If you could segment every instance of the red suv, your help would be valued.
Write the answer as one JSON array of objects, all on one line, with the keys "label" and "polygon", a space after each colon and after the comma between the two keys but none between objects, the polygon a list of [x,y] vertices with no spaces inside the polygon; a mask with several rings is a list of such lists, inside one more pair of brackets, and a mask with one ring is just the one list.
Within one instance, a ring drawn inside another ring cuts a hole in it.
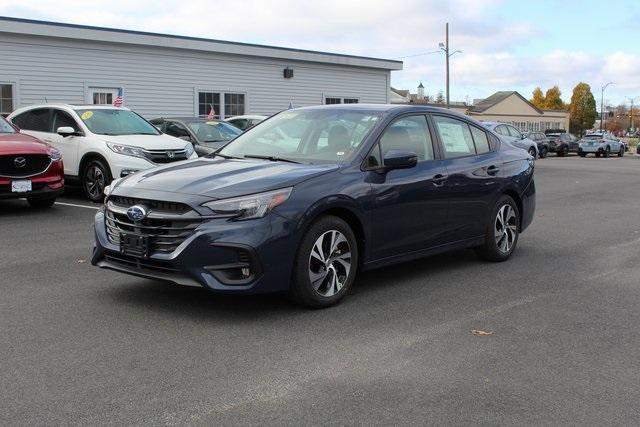
[{"label": "red suv", "polygon": [[31,206],[39,208],[51,207],[54,203],[57,196],[62,193],[64,186],[64,173],[61,153],[51,146],[33,137],[19,133],[17,129],[0,116],[0,199],[26,198]]}]

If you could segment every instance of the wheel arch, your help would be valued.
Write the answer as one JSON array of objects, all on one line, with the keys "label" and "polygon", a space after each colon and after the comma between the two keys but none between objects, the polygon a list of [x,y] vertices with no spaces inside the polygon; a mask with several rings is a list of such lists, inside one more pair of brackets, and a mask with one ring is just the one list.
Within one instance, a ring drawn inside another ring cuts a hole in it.
[{"label": "wheel arch", "polygon": [[104,162],[113,178],[113,171],[111,170],[111,166],[107,160],[103,155],[95,151],[91,151],[84,154],[81,159],[79,163],[78,176],[81,181],[84,174],[84,171],[88,163],[94,160],[98,160]]},{"label": "wheel arch", "polygon": [[357,203],[352,199],[345,196],[332,196],[317,203],[307,211],[298,224],[299,237],[297,242],[298,246],[306,232],[311,226],[315,222],[322,216],[330,215],[338,217],[347,223],[354,233],[358,245],[359,261],[360,266],[366,258],[368,251],[368,231],[365,226],[365,220],[364,215],[357,206]]},{"label": "wheel arch", "polygon": [[516,204],[518,211],[519,224],[518,225],[519,229],[523,228],[522,227],[523,213],[524,213],[523,208],[523,204],[522,199],[517,191],[511,188],[506,188],[500,195],[506,195],[512,198]]}]

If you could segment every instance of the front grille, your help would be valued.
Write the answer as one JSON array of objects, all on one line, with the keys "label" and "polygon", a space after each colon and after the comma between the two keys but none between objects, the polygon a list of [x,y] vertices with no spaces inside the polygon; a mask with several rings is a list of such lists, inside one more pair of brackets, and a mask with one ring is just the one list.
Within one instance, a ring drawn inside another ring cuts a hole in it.
[{"label": "front grille", "polygon": [[0,176],[18,178],[27,177],[39,174],[45,171],[49,167],[51,160],[47,154],[37,154],[21,155],[8,155],[0,156]]},{"label": "front grille", "polygon": [[145,150],[144,153],[146,158],[151,161],[155,163],[169,163],[177,161],[186,160],[187,158],[186,151],[184,148],[179,150]]},{"label": "front grille", "polygon": [[124,267],[133,268],[144,271],[144,270],[161,272],[162,273],[176,273],[180,271],[168,262],[146,259],[142,259],[124,255],[111,253],[108,252],[104,255],[106,260],[115,264],[118,264]]},{"label": "front grille", "polygon": [[[148,238],[148,254],[159,253],[164,254],[173,252],[184,240],[188,238],[201,223],[201,218],[199,214],[186,205],[178,203],[150,200],[137,199],[115,196],[108,200],[106,212],[106,229],[109,242],[120,246],[122,233],[144,236]],[[126,214],[127,209],[134,205],[143,205],[148,208],[149,214],[142,221],[133,222]]]}]

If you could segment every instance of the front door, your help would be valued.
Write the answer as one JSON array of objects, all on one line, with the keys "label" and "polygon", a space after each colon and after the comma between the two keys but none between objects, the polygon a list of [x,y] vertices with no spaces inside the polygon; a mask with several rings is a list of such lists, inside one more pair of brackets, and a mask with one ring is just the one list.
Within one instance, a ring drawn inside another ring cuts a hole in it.
[{"label": "front door", "polygon": [[448,200],[444,192],[445,174],[442,162],[436,159],[428,123],[425,115],[414,115],[399,118],[389,125],[372,151],[373,163],[382,166],[385,154],[391,150],[415,152],[418,157],[418,163],[414,168],[392,170],[383,172],[378,169],[370,171],[368,179],[372,186],[374,197],[374,206],[371,214],[372,224],[372,257],[377,260],[421,250],[439,245],[446,241],[445,230],[446,216]]},{"label": "front door", "polygon": [[64,164],[65,175],[79,175],[78,166],[79,161],[78,156],[79,145],[84,137],[71,135],[64,137],[56,133],[59,127],[72,127],[76,132],[81,132],[81,128],[78,124],[67,112],[57,109],[53,109],[52,120],[53,124],[52,129],[52,133],[50,137],[53,142],[52,144],[61,152]]}]

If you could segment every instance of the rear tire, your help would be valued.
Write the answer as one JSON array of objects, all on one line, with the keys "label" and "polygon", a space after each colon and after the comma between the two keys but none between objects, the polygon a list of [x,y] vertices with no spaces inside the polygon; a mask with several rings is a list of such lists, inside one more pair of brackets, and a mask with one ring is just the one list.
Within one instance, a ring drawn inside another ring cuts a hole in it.
[{"label": "rear tire", "polygon": [[494,262],[499,262],[506,261],[511,255],[515,249],[518,241],[519,234],[520,214],[514,200],[509,195],[503,195],[496,204],[491,214],[489,223],[487,225],[484,244],[475,249],[477,254],[483,259]]},{"label": "rear tire", "polygon": [[326,308],[339,302],[349,291],[355,279],[358,265],[358,246],[354,233],[345,221],[335,216],[324,216],[313,223],[302,239],[295,258],[289,296],[295,303],[311,308]]},{"label": "rear tire", "polygon": [[580,151],[579,156],[584,158],[585,157],[587,156],[587,153],[583,152],[581,152]]},{"label": "rear tire", "polygon": [[27,198],[27,201],[31,207],[38,209],[40,209],[51,208],[54,204],[56,199],[55,197],[53,198],[47,198],[43,199],[35,198]]},{"label": "rear tire", "polygon": [[91,160],[85,167],[82,174],[82,184],[84,192],[87,198],[93,202],[102,202],[104,198],[104,188],[111,183],[112,179],[109,167],[101,160]]}]

